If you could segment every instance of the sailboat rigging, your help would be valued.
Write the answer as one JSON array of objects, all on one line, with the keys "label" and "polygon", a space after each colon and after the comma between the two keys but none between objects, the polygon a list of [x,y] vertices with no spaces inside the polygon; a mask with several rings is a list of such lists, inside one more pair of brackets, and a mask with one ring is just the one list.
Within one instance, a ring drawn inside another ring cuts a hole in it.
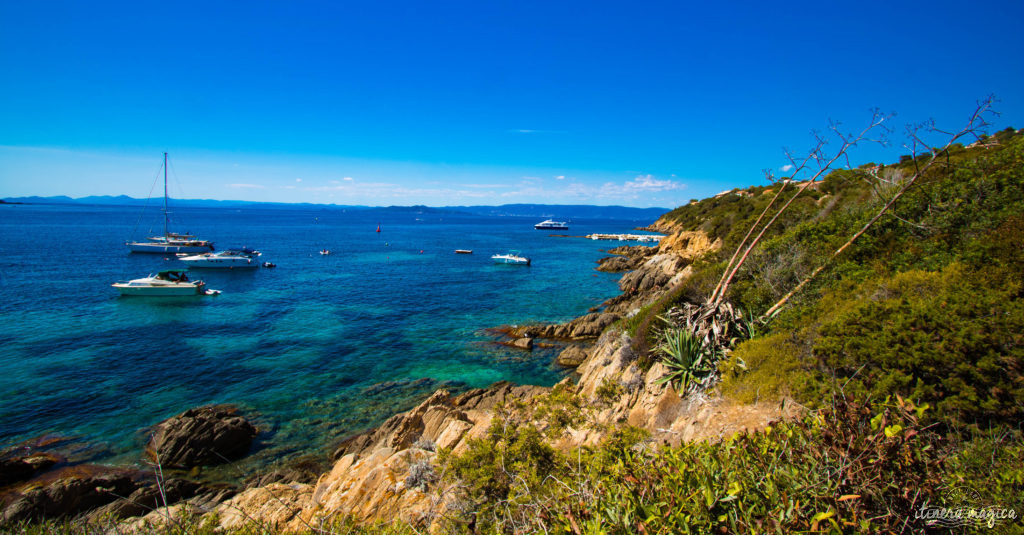
[{"label": "sailboat rigging", "polygon": [[169,232],[167,176],[167,162],[168,154],[164,152],[163,168],[164,172],[164,203],[163,207],[164,225],[163,235],[147,237],[147,241],[139,242],[125,242],[131,253],[141,253],[172,254],[177,253],[202,253],[214,250],[213,244],[209,241],[197,239],[194,235]]}]

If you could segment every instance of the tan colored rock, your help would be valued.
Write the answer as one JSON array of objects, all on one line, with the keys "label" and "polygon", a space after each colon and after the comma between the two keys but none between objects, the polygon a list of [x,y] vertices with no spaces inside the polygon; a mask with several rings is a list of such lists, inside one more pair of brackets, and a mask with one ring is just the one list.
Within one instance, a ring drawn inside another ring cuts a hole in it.
[{"label": "tan colored rock", "polygon": [[532,351],[533,347],[533,338],[529,337],[523,337],[515,340],[511,342],[511,346],[518,348],[530,351]]},{"label": "tan colored rock", "polygon": [[588,356],[587,350],[578,345],[570,345],[561,352],[556,359],[556,364],[570,368],[575,368],[581,364]]},{"label": "tan colored rock", "polygon": [[273,483],[266,486],[249,489],[222,503],[210,515],[215,515],[221,528],[227,530],[235,530],[256,525],[256,520],[265,528],[290,532],[309,530],[314,527],[302,513],[308,509],[313,491],[312,485],[296,483],[289,484]]}]

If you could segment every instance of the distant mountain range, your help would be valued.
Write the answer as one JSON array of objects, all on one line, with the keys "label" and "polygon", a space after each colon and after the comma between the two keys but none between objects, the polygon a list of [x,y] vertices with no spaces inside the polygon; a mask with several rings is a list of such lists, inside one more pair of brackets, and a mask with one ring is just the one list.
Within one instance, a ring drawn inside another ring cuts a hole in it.
[{"label": "distant mountain range", "polygon": [[[396,210],[430,213],[461,213],[488,216],[514,216],[548,218],[559,220],[592,219],[654,220],[670,210],[666,208],[636,208],[620,206],[519,204],[509,204],[497,206],[448,206],[444,207],[406,206],[373,207],[369,206],[303,203],[279,203],[225,200],[195,199],[174,199],[173,205],[179,207],[235,208],[248,206],[277,209],[297,209]],[[40,204],[74,204],[124,206],[141,206],[147,204],[155,206],[162,201],[151,199],[139,199],[122,195],[118,196],[91,196],[76,198],[64,196],[40,197],[36,196],[8,198],[2,200],[7,203]]]}]

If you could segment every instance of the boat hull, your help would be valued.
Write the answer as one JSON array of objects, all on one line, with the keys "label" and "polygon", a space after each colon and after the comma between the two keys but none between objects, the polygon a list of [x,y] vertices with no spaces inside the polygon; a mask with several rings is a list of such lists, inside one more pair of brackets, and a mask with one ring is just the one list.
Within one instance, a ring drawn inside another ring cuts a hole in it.
[{"label": "boat hull", "polygon": [[534,226],[535,229],[540,230],[567,230],[570,228],[566,225],[538,225],[540,224]]},{"label": "boat hull", "polygon": [[154,286],[134,286],[129,283],[115,283],[112,286],[118,289],[122,296],[174,297],[177,296],[184,296],[201,295],[205,293],[204,285],[182,284],[176,285]]},{"label": "boat hull", "polygon": [[195,268],[212,269],[246,269],[259,267],[259,264],[252,261],[244,262],[236,260],[214,259],[204,260],[183,261],[191,269]]},{"label": "boat hull", "polygon": [[182,245],[151,243],[144,243],[140,242],[134,243],[129,242],[127,245],[132,253],[168,254],[185,253],[201,253],[213,251],[212,245]]}]

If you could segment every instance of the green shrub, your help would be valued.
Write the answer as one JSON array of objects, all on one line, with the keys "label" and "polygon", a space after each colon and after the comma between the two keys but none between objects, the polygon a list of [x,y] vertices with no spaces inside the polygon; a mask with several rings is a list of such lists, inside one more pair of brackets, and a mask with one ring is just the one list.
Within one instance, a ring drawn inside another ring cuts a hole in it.
[{"label": "green shrub", "polygon": [[964,270],[959,264],[937,272],[912,271],[900,274],[888,281],[865,285],[832,319],[821,326],[819,338],[814,342],[813,353],[828,370],[833,373],[847,395],[878,398],[896,394],[936,406],[936,416],[951,422],[977,424],[989,422],[1021,421],[1024,415],[1024,302],[1020,298],[1021,284],[992,288],[975,283],[982,275]]}]

